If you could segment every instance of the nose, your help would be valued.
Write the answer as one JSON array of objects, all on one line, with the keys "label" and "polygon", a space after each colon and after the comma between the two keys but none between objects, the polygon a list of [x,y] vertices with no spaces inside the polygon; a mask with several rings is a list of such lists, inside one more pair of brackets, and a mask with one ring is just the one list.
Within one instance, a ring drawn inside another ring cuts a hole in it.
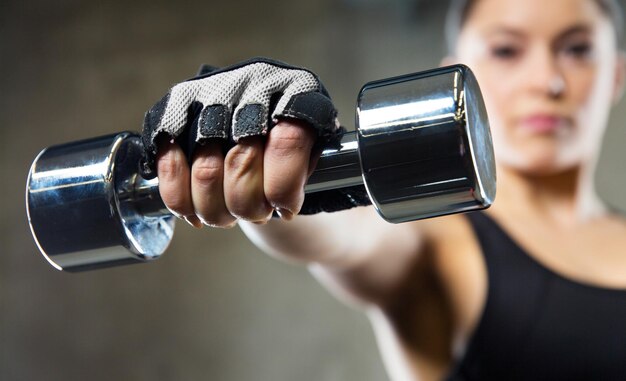
[{"label": "nose", "polygon": [[537,47],[533,53],[528,56],[528,65],[529,69],[527,75],[528,85],[533,92],[554,99],[562,97],[566,90],[566,82],[556,56],[549,47]]}]

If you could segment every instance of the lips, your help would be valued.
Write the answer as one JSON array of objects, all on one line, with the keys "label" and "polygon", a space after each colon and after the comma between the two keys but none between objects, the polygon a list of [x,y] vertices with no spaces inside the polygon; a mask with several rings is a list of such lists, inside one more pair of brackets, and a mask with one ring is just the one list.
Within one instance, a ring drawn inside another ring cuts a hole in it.
[{"label": "lips", "polygon": [[568,119],[564,117],[558,115],[550,114],[534,114],[521,118],[519,124],[522,129],[537,133],[552,133],[564,127],[568,124]]}]

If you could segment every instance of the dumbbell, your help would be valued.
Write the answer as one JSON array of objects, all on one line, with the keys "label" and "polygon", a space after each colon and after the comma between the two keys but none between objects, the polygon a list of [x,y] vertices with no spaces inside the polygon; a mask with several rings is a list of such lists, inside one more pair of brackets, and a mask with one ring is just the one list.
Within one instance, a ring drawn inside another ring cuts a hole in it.
[{"label": "dumbbell", "polygon": [[[366,83],[358,95],[356,115],[356,130],[344,135],[339,149],[328,149],[323,152],[305,187],[306,194],[364,184],[375,210],[388,222],[397,223],[454,213],[483,209],[491,205],[494,199],[496,175],[488,120],[478,83],[470,69],[463,64]],[[139,173],[139,163],[143,153],[140,137],[130,131],[46,148],[35,158],[28,176],[26,192],[27,214],[34,239],[46,259],[58,270],[79,271],[149,261],[158,258],[166,249],[173,236],[175,218],[162,202],[158,190],[158,178],[146,180]]]}]

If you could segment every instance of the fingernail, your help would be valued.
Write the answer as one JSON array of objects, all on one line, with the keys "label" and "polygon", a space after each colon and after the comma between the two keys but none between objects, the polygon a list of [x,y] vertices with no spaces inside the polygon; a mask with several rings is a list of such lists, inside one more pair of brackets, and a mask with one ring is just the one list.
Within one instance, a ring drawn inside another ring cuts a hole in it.
[{"label": "fingernail", "polygon": [[182,218],[193,227],[199,229],[203,227],[203,225],[199,218],[198,217],[194,215],[189,215],[191,216],[186,216]]},{"label": "fingernail", "polygon": [[278,215],[282,220],[287,221],[291,221],[293,218],[293,213],[287,209],[283,208],[276,208],[275,210]]}]

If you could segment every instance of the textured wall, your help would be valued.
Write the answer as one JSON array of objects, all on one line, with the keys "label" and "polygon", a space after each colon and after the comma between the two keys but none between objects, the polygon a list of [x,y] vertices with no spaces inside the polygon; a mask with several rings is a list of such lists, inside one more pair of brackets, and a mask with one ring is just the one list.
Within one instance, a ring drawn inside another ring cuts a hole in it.
[{"label": "textured wall", "polygon": [[[123,130],[138,130],[144,113],[172,84],[193,74],[202,61],[221,66],[260,54],[311,68],[321,76],[337,103],[345,125],[352,126],[355,99],[360,86],[367,81],[437,66],[442,50],[441,33],[442,7],[438,1],[278,1],[125,1],[91,2],[61,0],[53,2],[0,2],[0,169],[4,181],[0,190],[3,218],[0,222],[0,379],[5,380],[332,380],[380,380],[386,378],[365,316],[340,304],[318,286],[304,268],[280,263],[261,254],[237,229],[196,231],[180,223],[168,253],[156,263],[77,274],[57,273],[42,259],[29,233],[23,199],[26,176],[32,159],[45,146]],[[626,116],[621,105],[611,124],[599,175],[600,189],[614,204],[626,205],[623,191],[626,175],[623,170],[625,137],[623,122]]]}]

